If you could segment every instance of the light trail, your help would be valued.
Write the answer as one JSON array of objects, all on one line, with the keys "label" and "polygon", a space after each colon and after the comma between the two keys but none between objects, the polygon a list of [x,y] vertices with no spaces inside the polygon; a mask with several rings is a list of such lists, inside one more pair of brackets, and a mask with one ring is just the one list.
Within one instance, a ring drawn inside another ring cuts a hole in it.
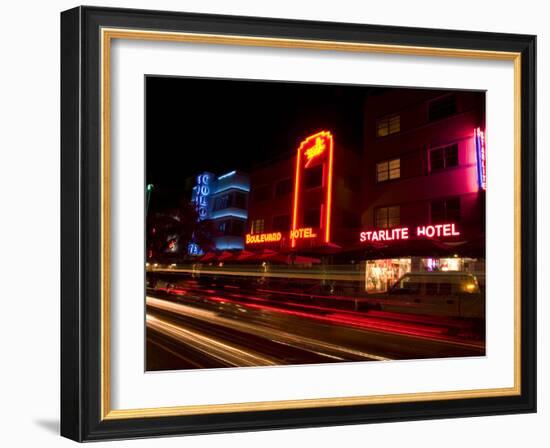
[{"label": "light trail", "polygon": [[195,368],[201,368],[201,365],[195,362],[191,359],[186,357],[179,353],[173,350],[161,343],[152,339],[148,339],[148,343],[150,343],[158,347],[162,350],[179,359],[185,362],[186,363],[190,364]]},{"label": "light trail", "polygon": [[178,273],[186,273],[195,276],[201,276],[205,275],[210,276],[236,276],[257,277],[306,279],[313,280],[357,281],[361,281],[362,277],[362,273],[358,271],[350,271],[339,273],[334,271],[318,272],[301,272],[297,270],[290,270],[282,272],[266,272],[258,270],[252,270],[252,268],[244,269],[214,269],[210,267],[206,269],[180,268],[169,268],[149,267],[146,272],[159,273],[167,273],[171,274]]},{"label": "light trail", "polygon": [[[326,323],[343,325],[370,331],[397,335],[398,334],[435,342],[441,342],[451,345],[472,348],[478,350],[484,350],[484,344],[471,341],[464,341],[456,337],[447,334],[448,330],[456,325],[444,322],[438,322],[431,318],[419,316],[419,322],[412,316],[398,314],[394,316],[390,313],[373,311],[366,315],[360,312],[340,310],[316,305],[304,304],[291,302],[284,305],[303,310],[299,311],[282,307],[277,301],[265,298],[250,296],[238,293],[228,293],[229,296],[262,303],[246,303],[226,297],[215,296],[215,290],[207,290],[208,296],[200,295],[194,298],[213,301],[224,304],[230,304],[279,313],[320,321]],[[204,290],[189,288],[188,292],[193,293],[204,294]],[[314,314],[319,312],[324,314]],[[389,318],[390,314],[394,318]]]},{"label": "light trail", "polygon": [[146,325],[150,328],[168,337],[190,346],[194,349],[228,364],[236,366],[268,366],[279,365],[280,363],[273,359],[264,355],[250,351],[246,351],[232,344],[227,343],[205,335],[195,331],[188,330],[153,316],[147,314],[146,319]]},{"label": "light trail", "polygon": [[[365,360],[374,360],[383,361],[391,359],[372,353],[340,346],[315,339],[289,333],[283,331],[223,317],[212,311],[198,309],[190,306],[172,302],[165,300],[147,296],[146,301],[147,306],[185,316],[192,317],[213,324],[215,324],[257,336],[260,336],[278,343],[284,343],[293,347],[304,350],[304,349],[324,355],[325,353],[334,359],[334,357],[347,359],[351,356],[361,358]],[[251,308],[263,308],[258,305],[246,304],[245,306]],[[285,314],[296,314],[294,313],[286,313],[282,310],[278,309],[273,310]]]}]

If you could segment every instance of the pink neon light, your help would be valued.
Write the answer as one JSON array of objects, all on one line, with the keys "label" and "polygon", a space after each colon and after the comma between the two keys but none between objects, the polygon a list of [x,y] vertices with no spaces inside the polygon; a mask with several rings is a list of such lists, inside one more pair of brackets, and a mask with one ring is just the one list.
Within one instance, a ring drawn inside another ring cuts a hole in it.
[{"label": "pink neon light", "polygon": [[[409,240],[411,233],[409,227],[398,227],[400,228],[384,229],[379,229],[360,232],[359,237],[360,242],[377,242],[386,241]],[[418,238],[435,238],[460,236],[462,234],[458,231],[455,223],[445,223],[443,224],[425,225],[416,227],[414,235]]]},{"label": "pink neon light", "polygon": [[474,131],[474,137],[476,149],[477,164],[478,172],[478,181],[481,189],[486,190],[487,186],[486,173],[486,156],[485,135],[483,131],[478,127]]}]

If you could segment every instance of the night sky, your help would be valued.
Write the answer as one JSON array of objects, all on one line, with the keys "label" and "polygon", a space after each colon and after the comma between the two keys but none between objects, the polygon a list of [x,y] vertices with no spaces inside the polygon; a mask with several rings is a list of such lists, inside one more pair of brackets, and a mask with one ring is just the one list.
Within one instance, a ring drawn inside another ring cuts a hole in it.
[{"label": "night sky", "polygon": [[358,86],[295,83],[170,77],[146,77],[146,181],[160,187],[175,189],[183,188],[187,178],[203,171],[211,171],[218,175],[235,169],[247,172],[257,165],[293,154],[302,140],[309,135],[321,130],[331,130],[335,136],[335,144],[341,144],[351,149],[360,149],[362,145],[363,131],[362,113],[366,96],[380,89]]}]

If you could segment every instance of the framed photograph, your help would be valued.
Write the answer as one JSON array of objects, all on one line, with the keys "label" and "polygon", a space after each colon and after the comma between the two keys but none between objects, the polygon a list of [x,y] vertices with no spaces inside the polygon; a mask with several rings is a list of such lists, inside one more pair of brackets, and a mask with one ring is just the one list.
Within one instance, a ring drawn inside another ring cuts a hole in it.
[{"label": "framed photograph", "polygon": [[536,321],[535,36],[86,7],[80,7],[61,13],[61,231],[62,237],[61,434],[78,441],[536,412]]}]

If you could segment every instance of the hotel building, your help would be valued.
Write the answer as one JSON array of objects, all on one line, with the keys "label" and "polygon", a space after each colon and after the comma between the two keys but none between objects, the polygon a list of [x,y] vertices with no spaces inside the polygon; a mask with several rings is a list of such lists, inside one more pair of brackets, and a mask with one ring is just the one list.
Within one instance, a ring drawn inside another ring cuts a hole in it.
[{"label": "hotel building", "polygon": [[332,168],[329,161],[328,140],[324,153],[315,147],[316,136],[292,157],[268,164],[250,173],[251,191],[245,246],[250,250],[265,248],[286,252],[291,251],[322,257],[324,262],[335,264],[354,262],[365,264],[366,290],[382,291],[407,271],[475,271],[483,284],[485,220],[485,127],[484,92],[450,92],[414,89],[387,89],[381,93],[366,97],[364,116],[364,143],[362,148],[345,148],[338,144],[338,136],[332,134]]}]

